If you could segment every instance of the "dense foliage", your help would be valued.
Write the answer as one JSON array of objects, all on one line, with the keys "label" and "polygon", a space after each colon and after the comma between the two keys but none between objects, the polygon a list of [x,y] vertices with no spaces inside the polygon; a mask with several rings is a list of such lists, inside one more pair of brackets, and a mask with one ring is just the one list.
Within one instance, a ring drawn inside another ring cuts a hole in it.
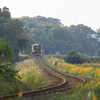
[{"label": "dense foliage", "polygon": [[31,49],[31,43],[32,45],[35,41],[30,37],[29,36],[26,32],[26,31],[23,27],[22,21],[21,23],[18,19],[12,19],[10,15],[9,8],[5,7],[2,9],[0,9],[0,37],[4,39],[4,41],[9,43],[13,48],[15,57],[13,58],[17,59],[18,57],[19,50],[24,51],[22,50],[26,50],[26,51],[30,49],[31,51],[30,47]]},{"label": "dense foliage", "polygon": [[[14,53],[12,47],[7,43],[3,41],[4,40],[0,38],[0,80],[11,81],[15,80],[15,76],[17,76],[17,71],[13,69],[15,68],[11,65],[11,61],[12,63]],[[2,76],[2,80],[1,78]]]},{"label": "dense foliage", "polygon": [[8,43],[4,42],[2,38],[0,38],[0,63],[6,61],[10,61],[10,63],[13,59],[13,57],[14,53],[12,48]]},{"label": "dense foliage", "polygon": [[76,25],[72,25],[68,27],[63,25],[59,19],[53,18],[48,18],[40,16],[35,16],[37,17],[23,17],[18,19],[23,22],[24,26],[25,27],[29,30],[26,31],[30,34],[31,37],[35,39],[37,43],[41,43],[44,47],[45,53],[48,54],[66,54],[71,50],[75,50],[77,52],[88,55],[93,56],[95,56],[100,55],[100,48],[99,50],[100,44],[99,38],[100,36],[99,34],[100,32],[98,28],[97,32],[96,32],[89,27],[82,24]]},{"label": "dense foliage", "polygon": [[81,63],[80,58],[80,57],[75,51],[71,51],[69,52],[67,57],[65,57],[65,61],[73,64],[73,63],[77,63],[75,64],[80,63]]}]

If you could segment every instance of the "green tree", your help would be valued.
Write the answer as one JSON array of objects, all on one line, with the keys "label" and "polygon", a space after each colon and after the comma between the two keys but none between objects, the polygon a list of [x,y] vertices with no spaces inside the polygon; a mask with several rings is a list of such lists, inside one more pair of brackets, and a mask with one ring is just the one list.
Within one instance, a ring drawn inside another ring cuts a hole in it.
[{"label": "green tree", "polygon": [[0,40],[0,62],[8,61],[12,62],[10,61],[14,61],[13,60],[14,53],[12,48],[9,43],[4,42],[4,41],[1,37]]},{"label": "green tree", "polygon": [[91,58],[93,58],[92,60],[89,56],[81,54],[82,53],[77,53],[73,50],[72,50],[67,54],[69,55],[65,57],[64,60],[69,63],[76,64],[80,64],[85,62],[89,62],[88,63],[92,61],[93,61],[94,57]]},{"label": "green tree", "polygon": [[0,7],[0,17],[11,18],[10,15],[9,8],[5,7],[3,7],[3,11]]},{"label": "green tree", "polygon": [[15,67],[11,66],[11,64],[13,60],[14,53],[12,48],[9,43],[4,42],[4,41],[1,37],[0,40],[0,76],[3,76],[5,78],[3,79],[7,81],[11,81],[16,78],[14,77],[17,76],[17,71],[13,68]]},{"label": "green tree", "polygon": [[68,54],[68,56],[63,59],[66,61],[66,62],[74,64],[74,63],[78,64],[76,63],[80,63],[80,56],[73,50],[71,50]]}]

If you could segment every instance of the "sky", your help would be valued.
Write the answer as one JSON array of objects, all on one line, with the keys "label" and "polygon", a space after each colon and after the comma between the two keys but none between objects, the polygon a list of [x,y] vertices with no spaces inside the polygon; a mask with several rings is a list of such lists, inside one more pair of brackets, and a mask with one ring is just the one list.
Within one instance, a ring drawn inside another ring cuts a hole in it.
[{"label": "sky", "polygon": [[34,17],[40,15],[40,16],[56,18],[61,20],[62,24],[64,24],[64,26],[68,26],[69,27],[71,25],[75,25],[82,24],[87,26],[94,30],[94,31],[100,28],[100,0],[0,0],[0,8],[3,8],[4,6],[9,8],[10,14],[11,12],[11,17],[14,18],[18,18],[24,16]]}]

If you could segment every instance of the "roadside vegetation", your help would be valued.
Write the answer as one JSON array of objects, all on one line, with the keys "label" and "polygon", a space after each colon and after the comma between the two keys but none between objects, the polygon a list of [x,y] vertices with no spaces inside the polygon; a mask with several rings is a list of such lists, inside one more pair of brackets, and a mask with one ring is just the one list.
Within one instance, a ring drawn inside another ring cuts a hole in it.
[{"label": "roadside vegetation", "polygon": [[82,77],[86,79],[86,78],[90,80],[89,81],[87,80],[85,84],[79,84],[69,91],[66,91],[66,94],[62,97],[58,97],[60,98],[55,100],[65,100],[67,94],[67,100],[100,100],[100,94],[99,96],[100,90],[100,63],[85,63],[79,64],[75,65],[77,64],[72,64],[65,62],[60,59],[56,58],[51,58],[52,66],[57,69],[69,74]]},{"label": "roadside vegetation", "polygon": [[[35,65],[33,60],[32,59],[28,59],[17,63],[13,66],[15,69],[16,72],[17,70],[17,78],[15,75],[16,82],[15,80],[11,83],[8,82],[8,83],[4,81],[2,82],[1,80],[1,86],[4,91],[1,91],[0,94],[4,94],[17,93],[28,91],[30,91],[38,88],[43,87],[47,85],[47,83],[44,79],[42,74],[38,67]],[[5,86],[5,90],[3,89]],[[10,76],[9,78],[11,78]],[[5,84],[2,84],[3,83]],[[6,89],[7,88],[9,89]]]},{"label": "roadside vegetation", "polygon": [[[26,84],[27,87],[29,87],[28,90],[32,90],[42,87],[46,86],[46,83],[48,82],[45,81],[43,76],[39,68],[37,68],[39,67],[35,65],[33,60],[31,59],[27,59],[27,60],[20,62],[19,62],[15,65],[15,69],[18,70],[18,76],[20,76],[19,82],[20,81],[25,84]],[[24,89],[26,88],[24,87],[23,87]]]},{"label": "roadside vegetation", "polygon": [[[46,82],[47,83],[44,79],[42,75],[42,74],[38,68],[38,67],[35,66],[33,60],[29,59],[27,60],[26,60],[16,63],[15,66],[12,67],[14,69],[12,70],[11,70],[11,66],[9,66],[10,68],[10,70],[8,74],[6,73],[7,76],[5,80],[5,76],[2,74],[0,74],[0,95],[8,94],[17,93],[28,91],[30,91],[41,87],[46,86]],[[14,78],[13,80],[11,75],[10,77],[10,73],[13,73],[11,74],[15,73],[16,71],[16,77],[14,74]]]}]

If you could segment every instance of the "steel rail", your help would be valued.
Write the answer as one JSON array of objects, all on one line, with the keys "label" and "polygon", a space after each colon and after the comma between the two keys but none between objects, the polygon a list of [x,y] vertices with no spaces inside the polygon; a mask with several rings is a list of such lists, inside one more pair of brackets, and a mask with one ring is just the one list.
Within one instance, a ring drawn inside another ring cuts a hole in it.
[{"label": "steel rail", "polygon": [[[68,82],[62,77],[58,75],[53,73],[50,71],[46,69],[52,76],[58,78],[59,80],[59,84],[52,86],[46,87],[39,89],[33,90],[35,91],[30,91],[24,92],[22,93],[23,97],[22,98],[24,97],[33,96],[45,93],[50,91],[55,90],[59,88],[64,87],[62,86]],[[0,100],[2,99],[3,100],[8,100],[9,98],[13,98],[18,97],[19,93],[14,93],[16,94],[12,94],[0,96]]]},{"label": "steel rail", "polygon": [[44,59],[41,55],[39,58],[43,61],[44,65],[45,65],[49,68],[53,70],[55,72],[64,76],[74,78],[79,80],[84,84],[86,82],[85,79],[81,78],[77,76],[70,75],[61,71],[49,66],[47,63],[47,61],[46,63]]},{"label": "steel rail", "polygon": [[[63,91],[63,90],[72,88],[73,86],[64,87],[66,86],[67,83],[68,85],[67,79],[64,78],[67,77],[79,80],[81,83],[85,83],[85,80],[81,78],[74,76],[69,75],[65,73],[55,69],[49,66],[45,61],[42,56],[35,56],[36,59],[40,61],[38,61],[40,65],[40,66],[44,68],[51,76],[56,78],[57,80],[58,78],[59,83],[55,85],[41,88],[39,89],[35,89],[37,90],[24,92],[22,94],[22,98],[35,96],[38,95],[47,93],[51,93],[59,91]],[[0,100],[8,100],[10,98],[14,98],[18,97],[19,93],[14,93],[16,94],[12,94],[0,96]]]},{"label": "steel rail", "polygon": [[81,78],[77,76],[70,75],[61,71],[49,66],[45,61],[43,57],[41,55],[40,58],[44,60],[44,64],[56,72],[64,76],[71,77],[78,79],[81,81],[82,81],[83,84],[86,82],[85,79]]}]

